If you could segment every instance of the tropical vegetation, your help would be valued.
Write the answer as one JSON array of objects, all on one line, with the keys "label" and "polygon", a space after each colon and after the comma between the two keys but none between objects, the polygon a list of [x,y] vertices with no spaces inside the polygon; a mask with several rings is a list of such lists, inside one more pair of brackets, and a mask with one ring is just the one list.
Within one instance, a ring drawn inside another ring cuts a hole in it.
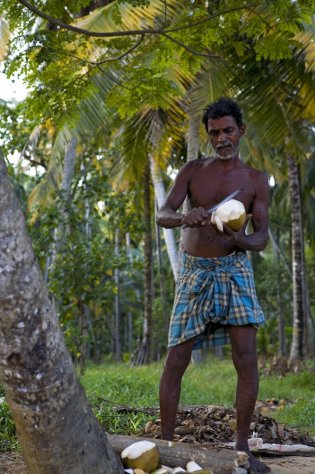
[{"label": "tropical vegetation", "polygon": [[[295,370],[314,357],[315,262],[314,229],[315,182],[314,177],[315,56],[314,1],[186,0],[106,0],[56,1],[0,0],[0,48],[3,70],[8,77],[22,77],[29,90],[27,98],[19,103],[0,101],[0,142],[11,184],[0,156],[0,269],[1,277],[0,308],[0,373],[29,472],[73,472],[122,472],[97,420],[109,415],[106,406],[95,407],[94,415],[75,377],[72,361],[82,376],[91,363],[113,360],[120,364],[119,386],[126,366],[134,365],[123,382],[126,388],[150,361],[159,361],[166,354],[167,328],[179,264],[180,230],[163,231],[155,225],[155,215],[178,168],[187,161],[212,153],[199,119],[205,105],[223,95],[235,98],[243,109],[248,128],[241,150],[242,160],[268,174],[271,190],[269,244],[264,252],[252,255],[258,295],[267,319],[266,327],[259,332],[258,343],[261,364],[267,367],[269,358],[286,356]],[[303,370],[297,384],[308,394],[314,378]],[[9,439],[15,429],[2,402],[0,412]],[[299,413],[311,413],[313,405],[306,398],[297,404]],[[34,250],[27,239],[20,207],[23,212]],[[99,392],[91,393],[87,375],[87,391],[94,404]],[[282,397],[283,389],[276,381],[272,389]],[[230,395],[220,395],[221,401],[231,403]],[[269,396],[268,387],[261,386],[265,397]],[[36,267],[33,250],[41,268]],[[105,382],[109,397],[111,384]],[[19,201],[13,198],[12,185]],[[286,378],[288,390],[292,379]]]},{"label": "tropical vegetation", "polygon": [[[162,232],[155,224],[155,213],[171,183],[173,174],[186,161],[209,153],[207,138],[200,124],[201,108],[223,94],[238,99],[249,127],[241,152],[246,162],[268,173],[271,182],[270,243],[266,251],[252,256],[259,298],[267,317],[267,326],[259,334],[259,353],[265,356],[290,355],[292,362],[314,356],[314,197],[314,122],[315,108],[314,68],[314,2],[283,0],[278,2],[202,1],[108,1],[26,2],[0,1],[3,63],[7,76],[22,75],[29,88],[27,100],[17,104],[1,101],[1,144],[15,188],[27,219],[30,236],[50,290],[55,296],[61,326],[73,359],[83,370],[88,359],[98,362],[110,354],[115,361],[130,360],[135,366],[163,357],[166,349],[167,329],[177,270],[180,235],[178,231]],[[13,166],[12,156],[20,156]]]}]

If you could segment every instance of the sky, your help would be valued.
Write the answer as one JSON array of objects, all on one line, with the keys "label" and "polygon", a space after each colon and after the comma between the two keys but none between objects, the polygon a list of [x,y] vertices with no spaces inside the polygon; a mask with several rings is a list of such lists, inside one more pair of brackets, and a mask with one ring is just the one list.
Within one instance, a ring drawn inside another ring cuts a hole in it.
[{"label": "sky", "polygon": [[26,96],[27,92],[26,88],[23,83],[20,79],[15,79],[14,82],[8,79],[4,73],[0,72],[0,99],[7,101],[15,100],[19,101],[23,100]]}]

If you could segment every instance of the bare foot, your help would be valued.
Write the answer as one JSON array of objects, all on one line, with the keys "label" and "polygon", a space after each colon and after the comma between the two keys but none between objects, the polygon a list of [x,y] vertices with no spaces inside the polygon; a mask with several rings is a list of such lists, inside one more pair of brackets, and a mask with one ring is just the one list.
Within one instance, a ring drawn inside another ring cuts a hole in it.
[{"label": "bare foot", "polygon": [[247,452],[250,466],[249,469],[249,474],[267,474],[271,472],[271,470],[268,466],[257,459],[251,452]]}]

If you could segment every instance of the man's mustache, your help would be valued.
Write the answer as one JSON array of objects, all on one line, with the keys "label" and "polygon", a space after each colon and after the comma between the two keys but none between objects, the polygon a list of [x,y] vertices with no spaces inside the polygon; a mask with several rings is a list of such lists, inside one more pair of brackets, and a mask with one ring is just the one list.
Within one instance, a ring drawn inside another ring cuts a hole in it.
[{"label": "man's mustache", "polygon": [[230,142],[225,142],[219,145],[217,145],[216,149],[225,148],[223,147],[229,146],[233,147],[233,144]]}]

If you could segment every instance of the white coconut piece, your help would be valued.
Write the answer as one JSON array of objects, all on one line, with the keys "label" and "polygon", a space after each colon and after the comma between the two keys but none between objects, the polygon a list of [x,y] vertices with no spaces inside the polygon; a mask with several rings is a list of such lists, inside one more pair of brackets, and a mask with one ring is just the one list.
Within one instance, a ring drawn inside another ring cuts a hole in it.
[{"label": "white coconut piece", "polygon": [[220,206],[212,213],[211,218],[211,222],[216,225],[219,230],[223,231],[223,225],[221,230],[221,223],[227,224],[231,229],[235,231],[239,231],[242,227],[246,219],[246,211],[243,203],[235,199],[231,199]]},{"label": "white coconut piece", "polygon": [[186,470],[190,473],[200,470],[204,469],[194,461],[189,461],[186,466]]},{"label": "white coconut piece", "polygon": [[201,474],[213,474],[212,471],[206,470],[204,469],[194,461],[189,461],[186,466],[186,469],[188,473]]},{"label": "white coconut piece", "polygon": [[181,467],[177,467],[173,470],[173,474],[182,473],[187,473],[187,471]]},{"label": "white coconut piece", "polygon": [[153,471],[151,474],[166,474],[173,473],[173,469],[172,471],[166,469],[162,467],[160,468],[159,468]]},{"label": "white coconut piece", "polygon": [[123,450],[121,454],[121,458],[124,466],[128,468],[132,468],[134,469],[139,468],[146,472],[150,472],[155,470],[158,466],[159,462],[159,451],[155,443],[148,441],[140,441],[132,444]]},{"label": "white coconut piece", "polygon": [[162,464],[161,463],[161,468],[164,468],[167,472],[169,474],[173,474],[173,468],[169,467],[170,466],[166,466]]}]

